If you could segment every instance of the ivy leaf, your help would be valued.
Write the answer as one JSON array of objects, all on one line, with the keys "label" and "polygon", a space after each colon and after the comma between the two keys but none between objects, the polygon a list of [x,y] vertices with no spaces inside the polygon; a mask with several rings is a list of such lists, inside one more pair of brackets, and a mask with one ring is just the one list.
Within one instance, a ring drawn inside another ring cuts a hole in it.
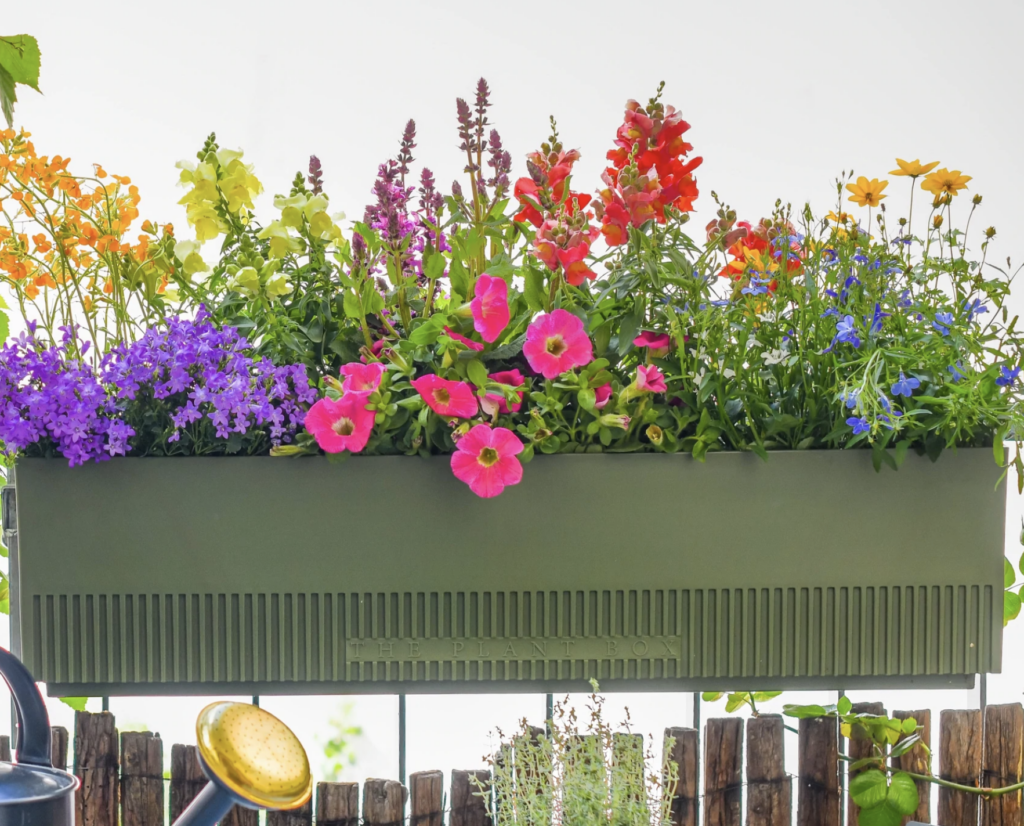
[{"label": "ivy leaf", "polygon": [[888,789],[885,775],[881,770],[874,769],[862,772],[850,780],[849,790],[851,798],[861,809],[869,809],[880,805],[886,800]]}]

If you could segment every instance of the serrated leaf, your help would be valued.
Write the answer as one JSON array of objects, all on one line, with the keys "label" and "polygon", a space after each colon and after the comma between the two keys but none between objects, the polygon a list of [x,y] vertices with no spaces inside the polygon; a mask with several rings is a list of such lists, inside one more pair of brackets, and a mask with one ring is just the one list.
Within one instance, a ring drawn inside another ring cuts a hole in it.
[{"label": "serrated leaf", "polygon": [[38,84],[40,65],[40,52],[37,40],[32,35],[22,34],[8,37],[0,37],[0,64],[10,75],[14,81],[39,91]]},{"label": "serrated leaf", "polygon": [[886,799],[888,791],[888,787],[885,774],[881,770],[874,769],[862,772],[850,779],[849,790],[851,798],[861,809],[868,809],[882,804]]},{"label": "serrated leaf", "polygon": [[919,803],[919,793],[915,782],[906,772],[898,772],[890,777],[889,789],[886,801],[893,806],[900,815],[910,815],[917,810]]}]

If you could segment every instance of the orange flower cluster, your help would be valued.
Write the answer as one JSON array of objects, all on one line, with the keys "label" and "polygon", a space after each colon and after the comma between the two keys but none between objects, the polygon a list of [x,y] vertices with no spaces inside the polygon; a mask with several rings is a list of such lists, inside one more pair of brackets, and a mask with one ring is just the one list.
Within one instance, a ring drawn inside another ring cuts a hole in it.
[{"label": "orange flower cluster", "polygon": [[776,277],[780,269],[784,248],[786,258],[785,273],[791,275],[801,270],[803,249],[795,237],[795,229],[789,222],[763,219],[755,226],[746,221],[734,222],[720,219],[710,223],[707,228],[709,240],[727,247],[726,254],[731,257],[719,273],[719,277],[727,277],[738,282],[752,276],[770,280],[767,285],[769,293],[777,288]]},{"label": "orange flower cluster", "polygon": [[681,137],[691,127],[672,106],[663,106],[655,97],[646,109],[633,99],[627,102],[624,121],[617,131],[614,148],[606,154],[612,165],[601,175],[607,187],[601,191],[596,210],[602,221],[601,231],[610,246],[620,245],[628,241],[628,226],[638,227],[652,219],[662,224],[666,222],[665,210],[670,207],[683,212],[690,212],[699,193],[692,172],[703,162],[701,157],[683,160],[693,147]]},{"label": "orange flower cluster", "polygon": [[555,133],[549,143],[542,144],[542,150],[528,154],[528,168],[532,176],[520,178],[515,184],[514,193],[520,203],[521,210],[513,220],[530,223],[537,228],[533,241],[534,255],[552,271],[562,270],[566,283],[578,287],[587,279],[596,279],[596,273],[585,263],[592,243],[600,232],[589,224],[594,214],[586,209],[592,197],[566,189],[573,165],[581,157],[577,150],[564,150]]},{"label": "orange flower cluster", "polygon": [[[146,222],[136,244],[125,239],[139,215],[140,192],[127,176],[109,175],[99,164],[94,166],[94,177],[79,177],[68,171],[69,158],[39,156],[28,132],[0,131],[0,281],[13,289],[20,302],[38,300],[42,289],[59,290],[61,294],[43,302],[49,314],[62,313],[61,317],[41,318],[45,327],[82,322],[75,308],[87,317],[95,313],[101,304],[117,300],[126,303],[123,291],[147,287],[158,294],[166,284],[171,267],[159,252],[161,238],[153,224]],[[170,227],[164,227],[164,239],[170,234]]]}]

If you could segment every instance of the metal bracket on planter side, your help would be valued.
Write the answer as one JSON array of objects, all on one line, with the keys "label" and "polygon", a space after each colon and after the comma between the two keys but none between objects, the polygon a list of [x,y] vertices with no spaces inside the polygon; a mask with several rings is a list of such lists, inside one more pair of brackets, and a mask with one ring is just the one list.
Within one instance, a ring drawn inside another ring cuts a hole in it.
[{"label": "metal bracket on planter side", "polygon": [[5,485],[0,490],[0,520],[4,534],[13,533],[17,531],[17,516],[16,505],[15,486],[11,485]]}]

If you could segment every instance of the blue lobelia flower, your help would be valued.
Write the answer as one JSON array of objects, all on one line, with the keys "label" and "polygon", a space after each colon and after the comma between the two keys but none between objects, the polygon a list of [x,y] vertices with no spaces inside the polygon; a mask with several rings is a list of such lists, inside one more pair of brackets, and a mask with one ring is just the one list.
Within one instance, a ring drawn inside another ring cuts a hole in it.
[{"label": "blue lobelia flower", "polygon": [[981,299],[975,299],[971,301],[968,299],[964,301],[963,305],[968,314],[968,322],[973,321],[977,315],[988,312],[987,306],[983,305]]},{"label": "blue lobelia flower", "polygon": [[948,336],[950,333],[949,327],[953,324],[954,320],[952,313],[937,313],[932,325],[941,335]]},{"label": "blue lobelia flower", "polygon": [[852,427],[854,436],[870,431],[871,426],[868,420],[864,417],[851,417],[846,420],[846,424]]},{"label": "blue lobelia flower", "polygon": [[[869,335],[880,333],[882,330],[882,319],[883,319],[892,315],[881,311],[880,305],[876,302],[874,309],[873,315],[870,321],[870,325],[868,331]],[[869,319],[865,316],[864,319],[865,323],[868,323]]]},{"label": "blue lobelia flower", "polygon": [[741,293],[749,295],[760,295],[768,292],[767,284],[769,283],[770,279],[751,276],[749,285],[741,290]]},{"label": "blue lobelia flower", "polygon": [[853,315],[846,315],[845,317],[837,321],[837,325],[836,334],[833,343],[851,343],[855,348],[859,348],[861,342],[858,336]]},{"label": "blue lobelia flower", "polygon": [[957,360],[956,365],[951,365],[946,368],[952,374],[954,383],[965,377],[966,374],[961,360]]},{"label": "blue lobelia flower", "polygon": [[843,393],[840,398],[847,408],[853,410],[857,405],[858,401],[858,397],[861,391],[859,388]]},{"label": "blue lobelia flower", "polygon": [[908,379],[901,370],[898,381],[891,386],[891,392],[894,396],[899,395],[910,397],[913,391],[920,386],[920,381],[916,378],[912,377]]},{"label": "blue lobelia flower", "polygon": [[1021,371],[1021,367],[1009,368],[1005,366],[1001,366],[1001,374],[996,380],[996,385],[1003,387],[1008,387],[1013,386],[1018,376]]}]

